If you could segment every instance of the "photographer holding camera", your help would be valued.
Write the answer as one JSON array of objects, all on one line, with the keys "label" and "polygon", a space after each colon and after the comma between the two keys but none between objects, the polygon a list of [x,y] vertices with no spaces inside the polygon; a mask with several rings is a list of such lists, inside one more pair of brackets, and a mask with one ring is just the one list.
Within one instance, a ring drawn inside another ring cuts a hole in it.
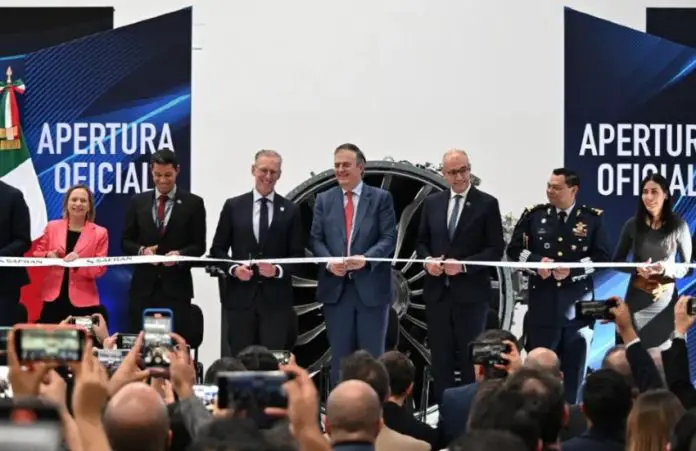
[{"label": "photographer holding camera", "polygon": [[471,360],[474,364],[475,382],[463,386],[450,388],[444,391],[440,406],[438,427],[441,439],[440,443],[445,445],[466,432],[466,425],[474,399],[483,381],[504,378],[521,367],[522,361],[519,351],[520,347],[516,337],[509,331],[497,329],[491,329],[484,332],[477,337],[476,341],[471,343],[468,351],[471,353]]}]

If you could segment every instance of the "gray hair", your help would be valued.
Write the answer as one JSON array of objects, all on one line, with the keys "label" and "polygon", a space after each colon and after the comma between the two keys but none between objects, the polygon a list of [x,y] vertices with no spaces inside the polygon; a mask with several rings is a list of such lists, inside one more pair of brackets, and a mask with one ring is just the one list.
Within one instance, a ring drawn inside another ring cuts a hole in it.
[{"label": "gray hair", "polygon": [[264,156],[267,157],[273,157],[278,159],[281,164],[282,164],[282,157],[277,151],[269,149],[262,149],[255,153],[254,159],[255,163],[260,157]]}]

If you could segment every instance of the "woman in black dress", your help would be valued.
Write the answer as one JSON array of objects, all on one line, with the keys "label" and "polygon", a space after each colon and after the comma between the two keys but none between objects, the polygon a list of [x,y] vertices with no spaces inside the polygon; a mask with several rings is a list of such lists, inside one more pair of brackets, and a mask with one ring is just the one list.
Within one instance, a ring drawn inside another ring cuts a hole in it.
[{"label": "woman in black dress", "polygon": [[643,345],[647,347],[659,346],[667,341],[673,328],[673,310],[670,306],[677,300],[676,280],[685,276],[688,272],[688,268],[674,266],[677,254],[681,262],[690,263],[692,254],[692,241],[687,223],[676,213],[672,211],[672,205],[668,182],[663,176],[655,173],[644,178],[641,183],[641,198],[638,204],[636,215],[628,220],[624,225],[614,257],[614,261],[626,261],[630,252],[633,256],[633,262],[646,262],[655,264],[646,268],[626,268],[622,271],[632,273],[625,299],[631,311],[635,327]]}]

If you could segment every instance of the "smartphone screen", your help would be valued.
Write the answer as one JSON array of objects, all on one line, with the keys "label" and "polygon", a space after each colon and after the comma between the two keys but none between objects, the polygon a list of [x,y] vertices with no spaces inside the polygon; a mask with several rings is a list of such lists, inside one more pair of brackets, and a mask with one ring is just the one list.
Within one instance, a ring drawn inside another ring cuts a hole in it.
[{"label": "smartphone screen", "polygon": [[0,355],[5,355],[7,351],[7,346],[8,336],[11,330],[11,327],[0,327]]},{"label": "smartphone screen", "polygon": [[16,353],[20,361],[25,362],[58,361],[69,362],[81,360],[85,341],[85,331],[74,328],[21,328],[15,330],[15,343]]},{"label": "smartphone screen", "polygon": [[91,317],[87,316],[80,316],[82,317],[77,317],[73,318],[75,326],[81,327],[87,330],[87,331],[91,333],[93,329],[93,321]]},{"label": "smartphone screen", "polygon": [[118,333],[116,341],[116,345],[118,349],[132,349],[135,345],[136,340],[138,336],[137,334],[124,334]]},{"label": "smartphone screen", "polygon": [[145,366],[150,367],[169,367],[169,353],[172,349],[172,340],[170,334],[172,331],[172,314],[171,310],[161,309],[149,309],[144,311],[143,316],[143,324],[144,340],[142,353]]},{"label": "smartphone screen", "polygon": [[96,356],[101,364],[106,369],[108,374],[111,375],[116,372],[125,357],[127,350],[123,350],[119,349],[113,350],[99,349],[96,348],[92,350],[95,357]]},{"label": "smartphone screen", "polygon": [[218,395],[218,386],[214,385],[194,385],[194,393],[197,398],[210,410],[213,406]]}]

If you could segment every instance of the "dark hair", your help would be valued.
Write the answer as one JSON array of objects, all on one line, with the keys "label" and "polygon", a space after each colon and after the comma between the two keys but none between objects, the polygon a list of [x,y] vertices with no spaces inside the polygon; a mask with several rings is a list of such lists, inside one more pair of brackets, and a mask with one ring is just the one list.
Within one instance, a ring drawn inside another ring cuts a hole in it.
[{"label": "dark hair", "polygon": [[510,432],[503,430],[481,430],[477,431],[470,431],[461,436],[454,441],[447,447],[448,451],[485,451],[494,450],[517,451],[525,451],[527,448],[523,440]]},{"label": "dark hair", "polygon": [[607,432],[620,431],[625,428],[625,423],[633,403],[632,390],[622,375],[611,369],[600,369],[586,378],[583,390],[583,407],[586,417],[592,422],[593,428]]},{"label": "dark hair", "polygon": [[684,414],[674,427],[670,442],[670,451],[691,451],[696,449],[696,409],[691,409]]},{"label": "dark hair", "polygon": [[411,360],[405,355],[398,351],[388,351],[378,359],[384,366],[389,376],[389,382],[391,393],[396,396],[401,396],[405,395],[410,385],[414,382],[415,376],[415,368]]},{"label": "dark hair", "polygon": [[221,372],[229,372],[246,371],[246,368],[238,358],[230,357],[223,357],[213,362],[206,372],[204,378],[204,384],[209,385],[213,385],[217,384],[217,374]]},{"label": "dark hair", "polygon": [[350,143],[344,143],[336,148],[334,154],[344,150],[353,152],[355,154],[356,160],[357,165],[363,165],[367,162],[364,154],[358,146],[354,144]]},{"label": "dark hair", "polygon": [[538,421],[541,437],[544,444],[555,443],[558,439],[562,428],[565,409],[565,399],[563,387],[560,380],[545,372],[537,369],[524,367],[507,377],[503,390],[521,393],[526,400],[525,404],[532,417]]},{"label": "dark hair", "polygon": [[669,235],[677,229],[679,224],[679,217],[673,212],[672,197],[669,190],[669,185],[666,179],[658,173],[651,173],[642,180],[640,186],[640,190],[641,196],[639,196],[636,214],[636,231],[638,236],[643,236],[650,228],[650,224],[654,219],[647,209],[642,199],[642,193],[647,183],[652,182],[656,183],[665,194],[665,199],[660,214],[660,218],[662,222],[661,232],[666,235]]},{"label": "dark hair", "polygon": [[151,155],[150,162],[151,165],[157,164],[160,165],[172,165],[175,169],[179,169],[179,164],[178,159],[176,155],[173,151],[166,149],[162,149],[155,152]]},{"label": "dark hair", "polygon": [[504,389],[504,387],[493,389],[485,399],[480,398],[476,408],[472,410],[468,425],[468,431],[497,430],[503,430],[508,431],[520,437],[524,442],[528,451],[536,451],[541,435],[539,422],[530,414],[525,396],[520,393]]},{"label": "dark hair", "polygon": [[275,371],[279,370],[279,363],[275,356],[264,346],[256,345],[252,345],[243,349],[237,356],[238,359],[248,371]]},{"label": "dark hair", "polygon": [[194,445],[190,448],[193,451],[224,450],[237,451],[272,451],[274,448],[268,441],[263,433],[251,419],[245,419],[229,417],[215,419],[206,425],[201,432],[195,439]]},{"label": "dark hair", "polygon": [[[511,341],[516,347],[518,352],[520,352],[520,344],[516,336],[509,331],[498,329],[491,329],[483,331],[476,339],[475,342],[494,342]],[[483,380],[498,379],[507,377],[507,371],[493,367],[494,366],[483,365]],[[468,348],[465,352],[469,352]]]},{"label": "dark hair", "polygon": [[561,176],[565,176],[565,182],[568,187],[573,187],[575,186],[580,187],[580,179],[578,174],[574,171],[570,169],[564,168],[557,168],[552,171],[552,175]]},{"label": "dark hair", "polygon": [[390,395],[389,376],[385,366],[368,352],[363,350],[359,350],[341,360],[340,365],[340,381],[343,382],[349,380],[360,380],[370,385],[377,394],[381,402],[385,403]]}]

